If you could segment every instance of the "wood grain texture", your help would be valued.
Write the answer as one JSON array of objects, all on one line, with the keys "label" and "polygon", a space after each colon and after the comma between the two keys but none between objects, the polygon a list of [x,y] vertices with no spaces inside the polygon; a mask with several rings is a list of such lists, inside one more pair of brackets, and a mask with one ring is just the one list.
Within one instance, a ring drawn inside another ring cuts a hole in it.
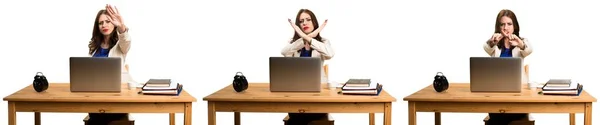
[{"label": "wood grain texture", "polygon": [[175,113],[169,113],[169,125],[175,125]]},{"label": "wood grain texture", "polygon": [[586,103],[585,105],[584,120],[584,125],[592,125],[592,103]]},{"label": "wood grain texture", "polygon": [[19,112],[70,112],[93,113],[168,113],[184,113],[184,103],[98,103],[84,102],[80,103],[74,102],[16,102],[16,111]]},{"label": "wood grain texture", "polygon": [[8,96],[3,99],[4,101],[45,102],[194,102],[197,100],[183,89],[179,96],[157,95],[149,95],[137,94],[140,90],[139,88],[135,90],[129,90],[126,84],[123,84],[122,91],[119,93],[110,93],[74,92],[70,92],[70,87],[68,83],[51,83],[46,91],[38,93],[34,90],[32,84]]},{"label": "wood grain texture", "polygon": [[335,90],[337,92],[330,92],[333,91],[325,88],[327,87],[321,87],[323,88],[321,92],[270,92],[268,83],[250,83],[248,89],[242,92],[235,92],[232,85],[227,86],[222,89],[211,94],[203,98],[203,100],[208,101],[229,101],[252,102],[394,102],[397,100],[390,95],[383,89],[379,96],[361,95],[348,95],[338,94],[339,89]]},{"label": "wood grain texture", "polygon": [[385,103],[384,106],[384,125],[392,125],[392,113],[391,113],[392,111],[392,107],[391,103]]},{"label": "wood grain texture", "polygon": [[462,112],[485,113],[568,113],[566,112],[575,113],[583,113],[585,107],[584,103],[509,103],[487,102],[413,102],[416,103],[416,112]]},{"label": "wood grain texture", "polygon": [[384,113],[384,103],[329,103],[325,103],[303,102],[304,103],[297,102],[291,103],[293,102],[215,102],[215,111],[226,112],[284,112],[307,113]]},{"label": "wood grain texture", "polygon": [[208,120],[207,118],[208,125],[216,125],[216,115],[215,104],[216,103],[212,102],[209,101],[207,105],[208,109],[207,110],[207,114],[208,112],[207,116]]},{"label": "wood grain texture", "polygon": [[35,92],[31,84],[24,88],[5,97],[3,100],[8,101],[9,107],[8,113],[9,117],[9,125],[16,125],[16,112],[34,112],[34,116],[35,124],[40,124],[41,117],[40,112],[68,112],[91,113],[169,113],[170,124],[174,124],[175,117],[174,113],[184,113],[184,125],[191,125],[191,113],[192,103],[197,100],[188,93],[183,90],[179,96],[165,95],[147,95],[139,94],[140,89],[133,90],[129,90],[127,84],[122,84],[122,91],[118,93],[84,92],[70,92],[70,87],[68,83],[51,83],[46,91],[42,92]]},{"label": "wood grain texture", "polygon": [[16,125],[16,111],[15,107],[16,107],[14,102],[10,102],[9,100],[8,105],[8,125]]},{"label": "wood grain texture", "polygon": [[192,106],[191,102],[186,103],[184,105],[185,109],[184,116],[184,125],[192,125]]},{"label": "wood grain texture", "polygon": [[568,96],[546,95],[536,93],[541,89],[531,90],[524,86],[521,93],[499,93],[471,92],[470,87],[468,83],[451,83],[448,90],[439,93],[435,91],[431,85],[428,86],[408,96],[407,96],[402,100],[407,101],[416,101],[439,102],[594,102],[597,100],[584,90],[579,96]]},{"label": "wood grain texture", "polygon": [[409,101],[408,104],[408,125],[416,125],[416,116],[417,118],[416,114],[417,110],[416,112],[416,103],[411,101]]},{"label": "wood grain texture", "polygon": [[574,113],[569,113],[569,118],[570,116],[569,120],[570,118],[570,125],[577,125],[574,123],[576,123],[575,119],[576,121],[576,114]]}]

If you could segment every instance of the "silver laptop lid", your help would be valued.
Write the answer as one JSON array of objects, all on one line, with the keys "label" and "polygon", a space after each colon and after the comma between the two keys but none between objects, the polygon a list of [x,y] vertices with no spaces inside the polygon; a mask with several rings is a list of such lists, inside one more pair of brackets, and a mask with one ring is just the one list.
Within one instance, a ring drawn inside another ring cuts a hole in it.
[{"label": "silver laptop lid", "polygon": [[275,92],[321,92],[321,73],[322,63],[320,58],[316,57],[269,57],[269,69],[270,91]]},{"label": "silver laptop lid", "polygon": [[69,61],[70,81],[70,90],[73,92],[121,92],[121,58],[115,57],[70,57]]},{"label": "silver laptop lid", "polygon": [[472,92],[521,92],[522,59],[518,57],[470,57],[470,88]]}]

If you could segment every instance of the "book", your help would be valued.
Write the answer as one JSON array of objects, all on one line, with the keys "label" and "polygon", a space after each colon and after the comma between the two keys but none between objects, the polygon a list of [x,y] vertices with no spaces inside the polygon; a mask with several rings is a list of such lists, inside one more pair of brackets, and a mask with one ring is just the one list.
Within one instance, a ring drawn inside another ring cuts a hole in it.
[{"label": "book", "polygon": [[151,86],[155,87],[153,86],[161,87],[170,86],[172,81],[171,79],[149,79],[146,83],[145,82],[146,86]]},{"label": "book", "polygon": [[547,81],[546,84],[546,85],[551,86],[564,87],[568,87],[572,85],[571,83],[575,82],[570,79],[551,79]]},{"label": "book", "polygon": [[147,95],[179,95],[183,89],[183,85],[182,84],[178,84],[176,88],[177,89],[163,90],[156,90],[158,89],[151,90],[153,89],[149,90],[142,90],[141,93]]},{"label": "book", "polygon": [[573,95],[578,96],[583,90],[583,85],[579,84],[577,85],[577,89],[569,90],[542,90],[542,94],[547,95]]},{"label": "book", "polygon": [[381,91],[379,90],[359,90],[355,91],[342,91],[343,94],[353,94],[368,95],[376,95]]},{"label": "book", "polygon": [[150,79],[149,81],[145,83],[142,87],[143,90],[173,90],[178,88],[179,83],[170,79]]},{"label": "book", "polygon": [[367,90],[361,89],[357,89],[351,90],[353,89],[348,90],[348,89],[340,91],[340,93],[350,95],[379,95],[382,90],[382,86],[381,84],[377,84],[377,85],[376,89],[371,89]]},{"label": "book", "polygon": [[344,86],[351,86],[362,87],[366,87],[370,86],[371,80],[372,79],[349,79],[348,81],[344,83]]},{"label": "book", "polygon": [[578,84],[580,83],[576,82],[569,82],[568,85],[563,85],[549,84],[545,84],[542,88],[542,90],[574,90],[578,89]]},{"label": "book", "polygon": [[372,83],[368,84],[368,86],[348,86],[348,84],[345,84],[343,87],[342,85],[342,90],[373,90],[377,89],[377,88],[379,85],[379,83]]}]

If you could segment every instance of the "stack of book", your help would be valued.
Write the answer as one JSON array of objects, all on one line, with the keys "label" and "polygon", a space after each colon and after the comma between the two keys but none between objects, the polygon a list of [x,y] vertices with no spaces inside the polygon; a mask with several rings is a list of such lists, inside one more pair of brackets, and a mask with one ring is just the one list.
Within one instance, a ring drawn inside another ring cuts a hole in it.
[{"label": "stack of book", "polygon": [[144,85],[141,92],[142,94],[153,95],[179,95],[179,94],[182,90],[182,85],[170,79],[149,79]]},{"label": "stack of book", "polygon": [[550,79],[550,80],[546,82],[546,83],[542,88],[542,93],[545,95],[578,95],[581,93],[583,86],[577,82],[570,79]]},{"label": "stack of book", "polygon": [[342,87],[341,93],[343,94],[362,95],[377,95],[381,92],[382,88],[382,85],[377,82],[375,82],[370,79],[349,79]]}]

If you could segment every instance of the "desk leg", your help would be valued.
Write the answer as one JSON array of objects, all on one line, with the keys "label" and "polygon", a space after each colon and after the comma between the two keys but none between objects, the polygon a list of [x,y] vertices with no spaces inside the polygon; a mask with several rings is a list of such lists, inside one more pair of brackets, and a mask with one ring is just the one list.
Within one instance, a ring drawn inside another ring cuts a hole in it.
[{"label": "desk leg", "polygon": [[392,119],[391,114],[392,116],[391,110],[392,112],[392,107],[391,102],[386,102],[388,103],[384,103],[384,125],[391,125],[391,121]]},{"label": "desk leg", "polygon": [[208,104],[208,117],[207,122],[208,120],[208,125],[216,125],[216,115],[215,102],[213,102],[209,101]]},{"label": "desk leg", "polygon": [[175,113],[169,113],[169,119],[170,125],[175,125]]},{"label": "desk leg", "polygon": [[369,125],[375,125],[375,114],[373,113],[369,113]]},{"label": "desk leg", "polygon": [[439,112],[435,112],[435,125],[441,125],[441,113]]},{"label": "desk leg", "polygon": [[586,103],[585,105],[584,120],[584,125],[592,125],[592,103]]},{"label": "desk leg", "polygon": [[10,102],[9,100],[8,105],[8,125],[16,125],[16,113],[15,102]]},{"label": "desk leg", "polygon": [[409,124],[407,125],[416,125],[416,103],[411,101],[409,101],[408,106],[408,116],[409,118],[408,117]]},{"label": "desk leg", "polygon": [[570,125],[575,125],[575,116],[576,118],[575,113],[569,113],[570,121]]},{"label": "desk leg", "polygon": [[35,125],[41,125],[41,116],[40,112],[34,112]]},{"label": "desk leg", "polygon": [[192,103],[190,102],[188,102],[183,105],[185,105],[184,110],[184,125],[192,125]]},{"label": "desk leg", "polygon": [[240,112],[234,112],[234,125],[240,125]]}]

